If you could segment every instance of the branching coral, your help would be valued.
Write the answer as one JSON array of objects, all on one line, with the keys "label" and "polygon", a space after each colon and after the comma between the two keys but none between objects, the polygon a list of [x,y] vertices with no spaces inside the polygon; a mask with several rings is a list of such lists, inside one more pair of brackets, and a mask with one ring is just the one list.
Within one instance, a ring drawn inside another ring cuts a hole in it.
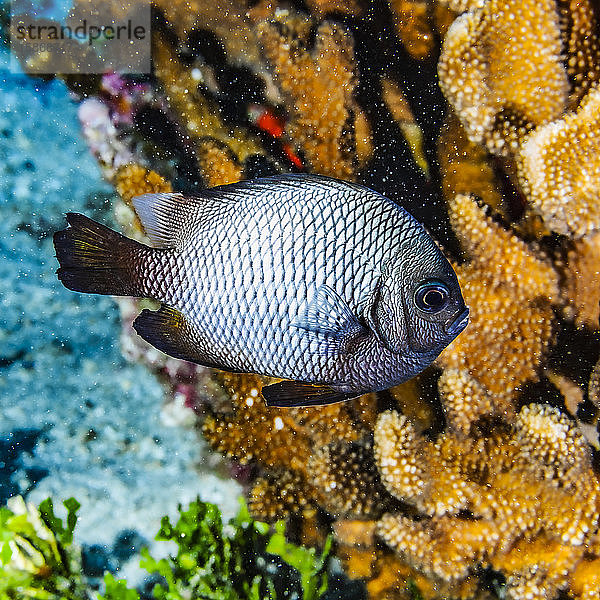
[{"label": "branching coral", "polygon": [[524,139],[518,153],[519,180],[529,199],[534,210],[540,213],[548,227],[555,231],[575,238],[600,229],[600,209],[597,204],[600,193],[600,134],[600,89],[596,86],[591,89],[576,112],[569,113],[563,118],[538,128]]},{"label": "branching coral", "polygon": [[[529,129],[559,116],[567,101],[568,89],[567,74],[562,65],[559,20],[554,0],[532,1],[512,0],[508,2],[488,0],[479,7],[463,14],[452,24],[446,37],[439,65],[440,84],[473,141],[484,142],[492,152],[505,153],[515,149],[519,140]],[[519,44],[514,43],[514,31],[519,30]]]},{"label": "branching coral", "polygon": [[[514,166],[518,167],[517,181],[529,203],[529,208],[540,215],[550,230],[576,238],[599,228],[600,221],[595,201],[600,187],[600,168],[597,157],[600,144],[598,133],[599,93],[595,85],[600,77],[598,26],[597,15],[591,1],[573,2],[555,0],[498,2],[494,0],[486,0],[472,7],[455,21],[448,32],[439,65],[441,87],[473,142],[485,144],[488,151],[506,157],[509,174],[513,176]],[[518,40],[512,33],[519,31]]]},{"label": "branching coral", "polygon": [[365,130],[367,123],[360,111],[353,96],[356,84],[356,77],[353,48],[354,44],[351,34],[340,25],[329,21],[322,22],[317,28],[313,48],[308,48],[311,22],[300,17],[284,14],[275,21],[264,22],[259,25],[259,38],[266,56],[272,65],[292,116],[285,131],[300,145],[312,170],[317,173],[347,179],[354,179],[359,159],[357,149],[361,149],[361,155],[368,155],[368,134]]},{"label": "branching coral", "polygon": [[[358,441],[368,432],[367,423],[362,419],[363,412],[369,420],[374,397],[366,396],[349,403],[306,409],[295,409],[283,412],[279,409],[266,407],[260,393],[262,383],[259,377],[251,375],[235,375],[223,373],[216,376],[230,396],[233,406],[214,411],[204,420],[203,433],[216,449],[243,464],[253,461],[267,468],[267,473],[253,488],[251,506],[264,518],[280,517],[291,512],[302,510],[307,501],[330,494],[336,506],[344,505],[346,511],[359,510],[360,503],[365,502],[363,495],[377,476],[367,472],[357,471],[363,451]],[[341,485],[352,472],[356,477],[354,490]],[[334,461],[326,465],[323,453],[332,459],[335,453],[338,457],[338,467]],[[330,481],[338,478],[341,486],[336,495]],[[332,439],[336,440],[340,447],[328,447]],[[321,454],[313,455],[316,448],[321,448]],[[289,485],[296,489],[293,493],[288,490]]]},{"label": "branching coral", "polygon": [[491,219],[472,197],[458,194],[450,203],[450,219],[465,251],[470,258],[469,263],[456,266],[456,270],[466,302],[471,310],[470,325],[442,354],[437,362],[445,368],[455,370],[444,375],[442,388],[447,410],[453,426],[460,430],[466,430],[469,424],[492,408],[490,393],[493,400],[493,412],[507,414],[521,384],[537,377],[536,370],[550,342],[553,319],[552,304],[559,301],[558,277],[550,262],[538,250],[529,246]]},{"label": "branching coral", "polygon": [[446,432],[434,443],[417,435],[409,421],[392,410],[381,414],[375,429],[375,453],[384,484],[398,499],[414,504],[425,517],[419,520],[397,513],[388,513],[378,523],[378,534],[416,569],[448,582],[462,580],[478,565],[491,565],[507,576],[507,597],[515,600],[529,598],[552,599],[558,590],[567,588],[577,568],[587,568],[590,561],[599,558],[585,555],[585,546],[598,532],[600,513],[600,482],[592,469],[587,443],[575,427],[554,408],[532,404],[519,411],[514,426],[489,438],[463,438]]}]

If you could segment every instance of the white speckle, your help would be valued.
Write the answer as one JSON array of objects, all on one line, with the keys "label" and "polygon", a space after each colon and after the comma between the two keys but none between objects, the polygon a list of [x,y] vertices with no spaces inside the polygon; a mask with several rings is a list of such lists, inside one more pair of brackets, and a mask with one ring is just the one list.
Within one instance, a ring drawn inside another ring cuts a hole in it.
[{"label": "white speckle", "polygon": [[281,417],[276,417],[274,420],[274,426],[276,430],[280,430],[283,429],[284,425],[283,420],[282,421]]}]

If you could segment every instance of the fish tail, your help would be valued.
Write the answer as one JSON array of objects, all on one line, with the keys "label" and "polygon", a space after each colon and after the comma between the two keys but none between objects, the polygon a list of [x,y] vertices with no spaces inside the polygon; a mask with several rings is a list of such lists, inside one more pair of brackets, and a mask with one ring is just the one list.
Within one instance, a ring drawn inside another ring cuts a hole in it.
[{"label": "fish tail", "polygon": [[81,292],[122,296],[146,296],[140,273],[144,271],[138,267],[146,252],[151,249],[110,229],[83,215],[69,212],[66,216],[69,227],[54,234],[54,244],[60,267],[57,271],[58,277],[68,289]]}]

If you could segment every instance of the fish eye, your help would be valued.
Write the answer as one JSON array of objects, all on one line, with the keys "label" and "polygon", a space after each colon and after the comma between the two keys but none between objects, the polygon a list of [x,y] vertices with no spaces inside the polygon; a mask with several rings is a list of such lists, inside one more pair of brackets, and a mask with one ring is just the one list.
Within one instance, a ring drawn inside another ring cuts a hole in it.
[{"label": "fish eye", "polygon": [[448,288],[444,283],[437,281],[430,281],[419,286],[415,293],[415,302],[417,307],[421,310],[428,313],[435,313],[439,312],[445,308],[448,302],[450,296],[450,292]]}]

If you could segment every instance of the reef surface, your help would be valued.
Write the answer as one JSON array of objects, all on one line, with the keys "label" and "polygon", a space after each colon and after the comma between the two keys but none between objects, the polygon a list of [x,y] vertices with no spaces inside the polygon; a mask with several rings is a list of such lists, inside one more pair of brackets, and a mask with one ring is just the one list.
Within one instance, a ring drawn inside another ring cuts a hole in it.
[{"label": "reef surface", "polygon": [[594,1],[405,0],[274,2],[158,2],[153,5],[153,72],[144,78],[110,74],[85,80],[66,76],[64,82],[79,98],[78,114],[85,138],[106,179],[119,194],[111,208],[125,234],[147,241],[130,201],[138,193],[174,190],[183,192],[278,172],[307,171],[358,181],[384,193],[423,221],[452,259],[471,312],[471,324],[423,375],[397,388],[330,407],[284,410],[265,407],[259,391],[264,382],[259,376],[226,374],[166,357],[136,337],[129,324],[146,302],[121,298],[122,348],[128,358],[149,366],[165,385],[167,397],[194,411],[199,428],[213,448],[230,459],[232,470],[247,492],[251,510],[261,519],[287,518],[296,539],[317,545],[333,530],[339,555],[349,575],[364,580],[371,598],[441,598],[505,598],[509,600],[596,599],[600,593],[599,365],[600,179],[600,16]]}]

